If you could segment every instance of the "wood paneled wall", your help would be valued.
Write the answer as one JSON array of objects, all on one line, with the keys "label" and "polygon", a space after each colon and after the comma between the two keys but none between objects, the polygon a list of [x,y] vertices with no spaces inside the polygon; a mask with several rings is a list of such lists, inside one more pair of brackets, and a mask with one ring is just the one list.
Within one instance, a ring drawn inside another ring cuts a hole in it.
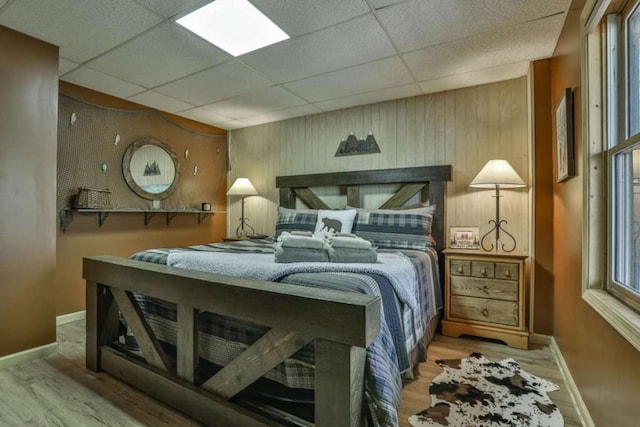
[{"label": "wood paneled wall", "polygon": [[[261,195],[246,198],[245,215],[258,232],[273,235],[278,202],[278,193],[275,187],[275,176],[280,175],[447,164],[453,165],[454,177],[448,187],[447,226],[481,226],[481,232],[489,231],[488,221],[495,217],[495,202],[492,191],[468,188],[468,184],[489,159],[506,158],[529,185],[529,107],[526,76],[518,79],[452,91],[409,98],[307,116],[253,127],[230,131],[231,184],[236,177],[248,177]],[[509,221],[508,228],[518,240],[518,250],[529,250],[529,209],[528,188],[502,191],[501,217]],[[382,153],[334,158],[339,142],[353,131],[358,138],[365,138],[369,131],[373,132]],[[240,198],[231,197],[229,201],[229,230],[232,235],[240,215]],[[330,202],[333,208],[344,207],[347,195],[334,194]],[[364,202],[368,208],[383,201],[372,197]]]}]

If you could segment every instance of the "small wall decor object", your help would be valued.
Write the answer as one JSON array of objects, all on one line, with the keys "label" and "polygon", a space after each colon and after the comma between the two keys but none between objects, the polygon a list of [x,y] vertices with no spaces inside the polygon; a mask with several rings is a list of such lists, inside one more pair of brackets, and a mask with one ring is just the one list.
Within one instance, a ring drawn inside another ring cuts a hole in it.
[{"label": "small wall decor object", "polygon": [[193,170],[193,175],[196,176],[198,172],[198,166],[196,165],[194,165]]},{"label": "small wall decor object", "polygon": [[107,172],[108,168],[107,164],[105,163],[107,162],[103,162],[100,167],[102,172],[105,173]]},{"label": "small wall decor object", "polygon": [[573,121],[573,107],[572,88],[566,88],[555,111],[556,125],[556,162],[557,182],[561,182],[575,175]]},{"label": "small wall decor object", "polygon": [[189,150],[187,149],[185,149],[184,152],[184,157],[185,159],[188,158],[189,154]]},{"label": "small wall decor object", "polygon": [[205,203],[202,203],[202,209],[200,210],[206,211],[210,211],[211,209],[211,204],[207,202],[203,202]]},{"label": "small wall decor object", "polygon": [[257,195],[259,194],[248,178],[237,178],[236,180],[226,193],[228,195],[241,196],[241,212],[240,223],[236,230],[236,237],[241,238],[246,237],[245,227],[251,229],[251,235],[255,235],[255,230],[251,226],[247,224],[248,220],[244,215],[244,205],[246,196]]},{"label": "small wall decor object", "polygon": [[[515,248],[517,243],[514,236],[504,229],[503,224],[507,224],[507,220],[501,220],[499,207],[500,191],[501,188],[519,188],[527,186],[510,164],[506,160],[500,159],[494,160],[489,160],[469,185],[470,187],[495,189],[496,207],[496,216],[495,220],[490,220],[489,224],[493,223],[493,227],[482,237],[480,243],[482,248],[486,251],[494,251],[512,252]],[[495,244],[486,242],[485,241],[489,236],[495,230]],[[501,230],[508,237],[509,243],[508,247],[501,239],[500,234]]]},{"label": "small wall decor object", "polygon": [[479,227],[475,226],[452,226],[450,229],[450,247],[453,248],[476,249],[480,249],[480,242]]},{"label": "small wall decor object", "polygon": [[160,200],[152,200],[152,209],[156,210],[159,209],[160,209]]},{"label": "small wall decor object", "polygon": [[77,114],[74,112],[72,112],[70,118],[70,125],[72,126],[76,123],[77,119]]},{"label": "small wall decor object", "polygon": [[379,153],[381,152],[373,134],[371,130],[365,139],[358,139],[352,131],[346,139],[342,139],[336,152],[334,157]]},{"label": "small wall decor object", "polygon": [[116,133],[114,141],[114,145],[118,145],[121,139],[120,135],[117,133]]}]

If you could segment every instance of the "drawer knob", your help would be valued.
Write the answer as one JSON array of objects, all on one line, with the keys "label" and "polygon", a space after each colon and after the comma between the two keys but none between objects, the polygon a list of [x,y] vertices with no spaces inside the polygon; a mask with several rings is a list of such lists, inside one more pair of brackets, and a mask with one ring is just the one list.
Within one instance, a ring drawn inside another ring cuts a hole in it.
[{"label": "drawer knob", "polygon": [[506,278],[507,277],[511,277],[511,273],[509,269],[507,269],[505,273]]},{"label": "drawer knob", "polygon": [[487,268],[483,267],[481,269],[481,274],[484,276],[488,275],[487,274],[486,269]]},{"label": "drawer knob", "polygon": [[463,267],[459,265],[457,268],[457,272],[459,273],[463,273]]},{"label": "drawer knob", "polygon": [[489,294],[489,287],[486,285],[482,288],[481,289],[484,293]]},{"label": "drawer knob", "polygon": [[485,308],[481,310],[481,313],[486,317],[488,317],[489,313],[487,308]]}]

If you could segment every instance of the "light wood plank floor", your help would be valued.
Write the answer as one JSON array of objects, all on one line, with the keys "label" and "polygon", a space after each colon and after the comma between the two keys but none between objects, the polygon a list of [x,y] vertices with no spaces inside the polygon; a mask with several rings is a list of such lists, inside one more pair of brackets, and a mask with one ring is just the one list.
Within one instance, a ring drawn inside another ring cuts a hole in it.
[{"label": "light wood plank floor", "polygon": [[[194,421],[104,373],[96,374],[86,369],[84,353],[85,332],[84,320],[58,326],[59,353],[46,358],[0,370],[0,426],[136,426],[199,426]],[[560,408],[567,426],[580,426],[577,415],[552,355],[548,347],[538,346],[529,351],[516,350],[502,345],[473,340],[448,338],[437,335],[430,347],[428,361],[422,364],[417,378],[406,384],[400,416],[402,427],[408,426],[407,417],[429,405],[428,386],[431,379],[441,371],[434,361],[440,358],[462,358],[475,350],[494,360],[513,357],[529,372],[553,381],[561,386],[561,391],[552,393],[551,397]]]}]

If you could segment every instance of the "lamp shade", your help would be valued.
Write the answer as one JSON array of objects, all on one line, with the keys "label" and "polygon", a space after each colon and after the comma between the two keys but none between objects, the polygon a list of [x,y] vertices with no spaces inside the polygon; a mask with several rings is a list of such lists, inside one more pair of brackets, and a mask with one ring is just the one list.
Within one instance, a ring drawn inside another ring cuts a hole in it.
[{"label": "lamp shade", "polygon": [[237,178],[233,184],[229,189],[225,195],[236,195],[243,196],[254,195],[258,195],[258,193],[248,178]]},{"label": "lamp shade", "polygon": [[493,160],[489,160],[472,181],[469,185],[470,187],[483,188],[496,188],[497,185],[501,188],[513,188],[526,187],[525,183],[513,168],[506,160],[500,159],[495,159]]}]

